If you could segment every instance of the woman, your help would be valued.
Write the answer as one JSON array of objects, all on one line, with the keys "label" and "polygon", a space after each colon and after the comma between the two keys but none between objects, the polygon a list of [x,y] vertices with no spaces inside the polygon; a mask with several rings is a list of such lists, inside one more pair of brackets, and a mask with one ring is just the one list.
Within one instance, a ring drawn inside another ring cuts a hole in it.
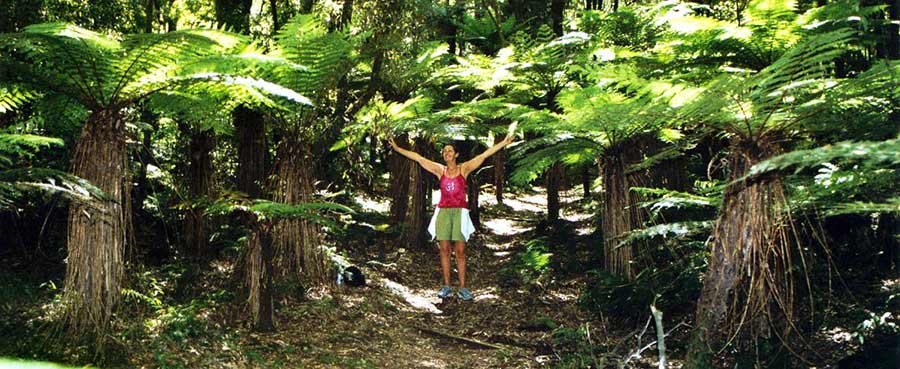
[{"label": "woman", "polygon": [[419,164],[423,168],[438,177],[440,181],[441,196],[435,213],[428,229],[439,242],[441,264],[443,275],[443,285],[438,293],[438,297],[445,298],[451,295],[452,291],[450,284],[450,262],[451,244],[454,245],[458,273],[459,285],[457,296],[461,299],[467,301],[474,297],[465,285],[466,260],[465,253],[465,243],[474,229],[468,214],[466,194],[466,178],[468,174],[473,172],[489,157],[513,141],[514,126],[505,139],[472,159],[461,164],[457,164],[458,153],[453,145],[449,144],[445,145],[442,150],[442,156],[446,165],[442,165],[427,159],[412,151],[401,148],[390,138],[390,143],[394,150]]}]

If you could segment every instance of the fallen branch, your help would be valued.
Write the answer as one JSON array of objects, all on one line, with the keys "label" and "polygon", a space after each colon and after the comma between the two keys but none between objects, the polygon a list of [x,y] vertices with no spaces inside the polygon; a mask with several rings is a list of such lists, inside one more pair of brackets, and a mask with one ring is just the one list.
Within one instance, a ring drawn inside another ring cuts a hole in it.
[{"label": "fallen branch", "polygon": [[416,328],[424,332],[432,334],[437,336],[454,339],[460,341],[476,345],[482,347],[500,350],[510,350],[510,348],[491,343],[485,342],[479,340],[463,337],[432,329],[419,326],[416,326]]},{"label": "fallen branch", "polygon": [[665,369],[666,365],[666,359],[664,338],[665,336],[663,328],[662,319],[662,311],[658,310],[655,305],[651,305],[651,310],[656,326],[659,356],[659,361],[658,365],[659,369]]},{"label": "fallen branch", "polygon": [[[634,358],[640,358],[641,354],[645,351],[650,348],[658,342],[654,341],[640,348],[633,353],[627,356],[627,357],[620,367],[623,368]],[[682,321],[665,333],[662,337],[665,337],[678,328],[684,325],[687,326],[688,324]]]}]

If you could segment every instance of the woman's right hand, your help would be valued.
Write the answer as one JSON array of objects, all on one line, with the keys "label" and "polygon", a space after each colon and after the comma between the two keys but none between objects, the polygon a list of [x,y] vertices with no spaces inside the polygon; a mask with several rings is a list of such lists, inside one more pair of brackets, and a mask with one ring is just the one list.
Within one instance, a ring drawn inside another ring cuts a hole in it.
[{"label": "woman's right hand", "polygon": [[395,141],[393,137],[389,138],[389,143],[394,150],[397,150],[398,146]]}]

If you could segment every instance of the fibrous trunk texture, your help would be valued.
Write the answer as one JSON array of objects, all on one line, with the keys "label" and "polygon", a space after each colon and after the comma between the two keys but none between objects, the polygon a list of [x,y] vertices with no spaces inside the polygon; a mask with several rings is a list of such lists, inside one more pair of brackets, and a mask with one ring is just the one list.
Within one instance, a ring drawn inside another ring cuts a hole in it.
[{"label": "fibrous trunk texture", "polygon": [[74,155],[72,165],[72,174],[89,181],[103,191],[108,198],[91,205],[73,203],[69,209],[67,242],[68,252],[64,291],[65,313],[65,323],[71,333],[96,339],[101,347],[109,327],[113,311],[119,298],[124,266],[123,256],[126,239],[127,218],[130,213],[130,198],[125,139],[125,124],[119,111],[102,110],[93,113],[83,127]]},{"label": "fibrous trunk texture", "polygon": [[546,181],[548,205],[548,215],[547,219],[552,223],[558,222],[561,208],[559,193],[562,179],[564,173],[562,164],[558,163],[554,163],[548,170],[545,175]]},{"label": "fibrous trunk texture", "polygon": [[[324,250],[321,246],[321,231],[319,226],[310,220],[300,219],[282,219],[275,222],[272,235],[272,240],[274,245],[276,274],[280,276],[297,277],[315,283],[327,281],[329,275],[328,263]],[[298,139],[285,137],[278,148],[275,183],[273,189],[273,201],[293,205],[314,201],[313,161],[310,156],[310,148]]]},{"label": "fibrous trunk texture", "polygon": [[271,331],[275,329],[274,322],[273,269],[272,261],[273,253],[272,239],[267,228],[261,224],[254,224],[250,234],[247,239],[247,249],[245,259],[245,282],[248,287],[248,302],[253,330],[260,331]]},{"label": "fibrous trunk texture", "polygon": [[[415,164],[398,153],[392,152],[390,159],[390,190],[392,199],[391,203],[390,214],[391,224],[402,224],[406,221],[409,204],[410,176],[410,165]],[[397,145],[409,150],[409,141],[407,133],[396,138]]]},{"label": "fibrous trunk texture", "polygon": [[[215,141],[212,132],[208,130],[189,129],[190,139],[189,149],[190,161],[187,174],[189,195],[191,199],[197,200],[211,197],[214,188],[213,167],[211,152],[215,149]],[[207,220],[204,216],[205,209],[198,207],[192,207],[185,216],[184,231],[186,254],[195,258],[201,258],[209,256],[208,244],[209,230],[207,224]]]},{"label": "fibrous trunk texture", "polygon": [[[503,195],[505,183],[505,173],[506,149],[502,149],[495,153],[492,159],[493,161],[493,182],[495,193],[495,197],[498,205],[503,204]],[[495,139],[494,145],[499,143],[505,138],[498,135]]]},{"label": "fibrous trunk texture", "polygon": [[790,327],[787,323],[793,320],[793,287],[791,273],[792,258],[789,243],[790,220],[786,218],[785,206],[786,200],[782,183],[776,175],[735,182],[747,173],[751,166],[780,152],[776,145],[758,141],[750,142],[734,140],[729,158],[730,185],[726,188],[721,209],[709,241],[710,252],[708,269],[703,279],[703,285],[696,313],[696,327],[688,361],[698,365],[715,365],[718,360],[715,354],[730,342],[741,352],[758,337],[768,338],[772,332],[777,333],[784,339]]},{"label": "fibrous trunk texture", "polygon": [[621,241],[632,231],[642,226],[646,216],[645,211],[638,206],[640,199],[638,195],[631,191],[631,187],[642,186],[645,181],[645,174],[641,171],[629,171],[629,166],[640,162],[642,153],[639,145],[635,142],[630,141],[607,150],[606,155],[601,159],[604,203],[602,214],[602,226],[604,241],[604,258],[605,270],[631,280],[635,277],[636,249],[640,249],[640,243],[623,244]]},{"label": "fibrous trunk texture", "polygon": [[[408,218],[408,222],[409,226],[404,237],[405,243],[411,247],[425,247],[429,238],[427,229],[431,214],[431,191],[432,187],[431,182],[434,175],[423,169],[418,165],[411,165],[411,177],[412,203]],[[427,152],[428,148],[428,142],[422,138],[415,138],[414,152]]]},{"label": "fibrous trunk texture", "polygon": [[262,185],[267,173],[267,157],[268,151],[264,116],[243,106],[239,106],[234,112],[234,120],[236,129],[238,157],[237,180],[237,186],[239,190],[247,194],[250,199],[263,197]]},{"label": "fibrous trunk texture", "polygon": [[481,229],[479,200],[480,188],[480,179],[477,171],[469,174],[466,179],[467,191],[467,206],[471,220],[476,229]]},{"label": "fibrous trunk texture", "polygon": [[590,169],[593,164],[589,165],[585,165],[582,172],[582,184],[583,196],[585,199],[590,198],[591,192],[591,186],[593,182]]}]

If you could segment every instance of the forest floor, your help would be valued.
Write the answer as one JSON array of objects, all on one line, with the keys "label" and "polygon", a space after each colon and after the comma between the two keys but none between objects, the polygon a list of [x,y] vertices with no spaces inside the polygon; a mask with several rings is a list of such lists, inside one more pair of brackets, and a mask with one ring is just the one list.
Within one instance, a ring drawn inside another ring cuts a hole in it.
[{"label": "forest floor", "polygon": [[[368,286],[362,288],[346,287],[319,291],[310,295],[307,303],[285,306],[279,310],[279,328],[276,334],[250,334],[255,348],[268,348],[264,366],[367,368],[517,368],[559,366],[568,340],[587,339],[596,345],[626,334],[608,332],[598,337],[576,337],[579,332],[601,332],[605,327],[590,327],[597,322],[577,307],[577,299],[584,282],[578,278],[555,279],[525,284],[516,281],[510,270],[515,258],[536,235],[536,229],[546,212],[546,193],[538,192],[507,199],[499,207],[492,197],[481,195],[485,205],[482,217],[484,227],[467,245],[467,284],[476,297],[471,301],[462,301],[455,297],[440,299],[436,295],[441,279],[437,247],[431,242],[425,250],[407,247],[392,240],[361,232],[347,248],[349,259],[362,267],[367,276]],[[563,217],[584,228],[579,231],[586,241],[593,228],[589,214],[566,210]],[[572,363],[574,368],[592,364],[602,368],[603,357],[587,357],[580,360],[597,360],[597,363]],[[570,327],[571,337],[559,337],[560,327]],[[452,280],[456,285],[456,272],[454,263]],[[578,199],[573,196],[563,198],[575,203]]]},{"label": "forest floor", "polygon": [[[367,200],[361,201],[364,212],[358,215],[356,228],[340,240],[346,244],[340,249],[351,262],[361,267],[368,279],[365,287],[335,287],[307,292],[303,301],[288,301],[277,308],[277,331],[273,333],[252,333],[241,327],[228,345],[189,343],[188,347],[174,342],[168,349],[147,352],[133,363],[148,367],[160,366],[160,361],[192,367],[266,368],[287,367],[319,368],[463,368],[603,367],[639,348],[621,344],[628,331],[615,332],[579,308],[577,301],[585,282],[579,273],[566,277],[532,274],[534,279],[524,283],[512,270],[531,240],[535,239],[546,212],[546,193],[536,192],[505,199],[504,205],[497,205],[492,196],[483,193],[482,231],[477,232],[467,245],[467,284],[476,297],[471,301],[462,301],[454,297],[441,300],[436,294],[441,280],[438,251],[434,243],[421,250],[398,243],[395,236],[377,231],[379,223],[386,221],[386,204]],[[575,228],[573,243],[591,243],[595,227],[592,216],[576,204],[585,205],[574,191],[563,195],[563,219]],[[637,366],[651,367],[656,352],[655,346],[630,360]],[[590,347],[615,347],[620,350],[621,357],[602,356]],[[643,345],[656,339],[652,325],[642,333]],[[454,263],[451,281],[457,283]],[[688,334],[683,326],[677,334]],[[160,351],[170,356],[161,360]]]},{"label": "forest floor", "polygon": [[[331,239],[340,253],[366,273],[366,287],[331,286],[310,290],[288,286],[277,286],[282,297],[276,302],[276,331],[264,333],[248,329],[249,314],[234,285],[234,250],[211,262],[180,296],[178,282],[186,267],[169,263],[132,274],[128,287],[137,293],[127,294],[115,324],[117,347],[101,367],[110,368],[591,368],[618,367],[627,359],[629,368],[656,368],[656,332],[648,311],[629,311],[615,316],[591,315],[578,301],[589,278],[587,270],[598,263],[592,253],[600,243],[594,217],[596,203],[581,198],[577,191],[563,193],[562,231],[546,227],[546,194],[540,191],[509,196],[498,206],[491,195],[482,194],[482,228],[467,245],[467,283],[475,296],[473,301],[437,298],[441,277],[437,247],[413,248],[398,242],[396,234],[387,230],[387,203],[361,198],[346,232]],[[47,323],[64,271],[58,263],[45,267],[20,266],[43,274],[19,275],[6,270],[0,273],[0,340],[0,356],[79,363],[96,362],[82,346],[44,342]],[[829,328],[822,327],[811,342],[826,369],[859,348],[852,328],[867,317],[858,313],[864,300],[879,301],[899,290],[900,279],[891,279],[891,288],[866,289],[881,293],[824,309],[835,312]],[[681,368],[694,305],[685,303],[682,309],[670,307],[663,317],[669,368]],[[872,350],[891,355],[892,339]],[[883,367],[866,363],[887,361],[873,356],[859,368]]]}]

